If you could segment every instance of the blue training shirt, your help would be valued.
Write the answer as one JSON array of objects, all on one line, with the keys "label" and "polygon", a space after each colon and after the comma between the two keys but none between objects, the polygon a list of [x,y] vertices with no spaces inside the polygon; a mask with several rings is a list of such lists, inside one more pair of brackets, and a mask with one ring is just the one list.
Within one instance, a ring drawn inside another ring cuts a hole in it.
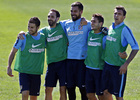
[{"label": "blue training shirt", "polygon": [[[14,45],[15,48],[17,49],[21,48],[21,51],[23,51],[25,47],[26,43],[26,37],[27,36],[23,35],[24,39],[22,40],[18,39],[20,38],[17,39],[15,44]],[[33,39],[38,40],[40,39],[40,32],[38,32],[37,36],[33,36],[31,35]]]},{"label": "blue training shirt", "polygon": [[89,21],[87,24],[87,25],[82,26],[80,25],[81,19],[81,18],[75,21],[69,20],[67,20],[62,26],[62,27],[65,26],[65,30],[68,38],[69,44],[67,54],[67,58],[70,59],[76,59],[81,60],[86,58],[87,48],[87,41],[88,33],[91,29],[91,25]]},{"label": "blue training shirt", "polygon": [[[134,50],[139,50],[139,47],[137,42],[133,35],[133,34],[129,27],[128,28],[127,26],[123,28],[121,36],[121,43],[123,47],[124,47],[129,44],[130,44],[130,45],[133,51]],[[112,26],[109,27],[113,27],[113,29],[115,29],[123,25],[125,23],[123,22],[118,25],[116,27],[114,23],[113,22]]]}]

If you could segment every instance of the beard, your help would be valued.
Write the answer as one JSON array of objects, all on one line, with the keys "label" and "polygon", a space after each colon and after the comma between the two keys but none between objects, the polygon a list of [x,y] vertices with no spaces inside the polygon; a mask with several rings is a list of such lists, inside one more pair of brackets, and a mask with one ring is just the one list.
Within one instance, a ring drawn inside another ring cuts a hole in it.
[{"label": "beard", "polygon": [[71,15],[72,20],[75,21],[79,19],[80,17],[81,19],[81,17],[80,13],[77,17],[77,15]]},{"label": "beard", "polygon": [[29,31],[30,35],[33,35],[37,33],[37,29],[34,31]]},{"label": "beard", "polygon": [[56,19],[55,21],[49,20],[48,19],[49,26],[54,26],[56,23]]}]

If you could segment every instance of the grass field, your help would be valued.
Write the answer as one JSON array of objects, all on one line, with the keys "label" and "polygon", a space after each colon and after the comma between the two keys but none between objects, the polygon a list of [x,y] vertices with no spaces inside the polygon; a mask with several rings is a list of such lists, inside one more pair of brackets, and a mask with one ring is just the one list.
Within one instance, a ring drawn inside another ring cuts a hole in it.
[{"label": "grass field", "polygon": [[[27,24],[30,17],[37,16],[40,18],[41,22],[41,27],[48,25],[47,20],[47,15],[50,9],[54,8],[60,11],[61,16],[60,20],[68,19],[72,18],[70,16],[70,4],[76,1],[74,0],[0,0],[0,100],[20,100],[21,96],[19,94],[18,73],[14,71],[13,70],[14,77],[12,78],[8,77],[6,73],[6,70],[8,59],[9,54],[18,34],[21,30],[26,31],[27,31]],[[93,13],[100,13],[104,16],[105,20],[104,26],[110,27],[109,26],[113,21],[113,10],[116,5],[122,5],[126,8],[127,12],[128,12],[126,17],[125,22],[131,29],[138,42],[139,45],[140,43],[140,28],[139,30],[140,24],[140,1],[138,0],[78,0],[83,3],[84,7],[84,11],[83,16],[90,20]],[[129,66],[127,82],[124,97],[125,100],[140,100],[140,69],[140,54],[139,52],[133,61]],[[47,68],[45,63],[45,68],[44,73],[42,76],[41,94],[38,98],[39,100],[43,100],[44,98],[44,85],[43,87],[46,68]],[[59,89],[57,86],[54,90],[53,95],[54,100],[59,100]],[[77,88],[77,100],[80,100],[80,94]],[[129,54],[131,50],[129,45],[127,52]],[[14,64],[13,62],[12,69]]]}]

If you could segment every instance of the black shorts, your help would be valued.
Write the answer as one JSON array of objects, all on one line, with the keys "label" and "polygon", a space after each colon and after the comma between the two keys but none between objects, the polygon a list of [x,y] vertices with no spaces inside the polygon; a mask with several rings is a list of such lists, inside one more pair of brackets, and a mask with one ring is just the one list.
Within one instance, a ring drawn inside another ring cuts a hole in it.
[{"label": "black shorts", "polygon": [[61,61],[49,64],[47,70],[45,80],[45,86],[48,87],[56,87],[57,81],[58,79],[59,81],[59,85],[62,86],[66,86],[66,60],[62,60],[64,61]]},{"label": "black shorts", "polygon": [[102,95],[104,94],[100,92],[102,92],[101,89],[101,84],[102,70],[98,70],[92,69],[87,68],[86,71],[86,92],[89,93],[96,93],[98,95]]},{"label": "black shorts", "polygon": [[40,92],[41,79],[41,75],[36,75],[23,73],[19,73],[19,77],[20,87],[21,91],[19,92],[22,93],[22,91],[28,90],[29,91],[29,95],[35,96],[39,96]]},{"label": "black shorts", "polygon": [[113,94],[117,97],[123,97],[125,87],[126,81],[127,73],[120,75],[119,72],[120,72],[119,70],[120,66],[116,66],[110,65],[106,63],[105,63],[102,76],[102,89],[103,91],[107,89],[108,89],[108,91],[112,94]]},{"label": "black shorts", "polygon": [[80,88],[85,87],[85,79],[86,67],[84,63],[84,60],[79,60],[71,59],[67,59],[67,86],[68,88],[73,87],[79,86],[78,87]]}]

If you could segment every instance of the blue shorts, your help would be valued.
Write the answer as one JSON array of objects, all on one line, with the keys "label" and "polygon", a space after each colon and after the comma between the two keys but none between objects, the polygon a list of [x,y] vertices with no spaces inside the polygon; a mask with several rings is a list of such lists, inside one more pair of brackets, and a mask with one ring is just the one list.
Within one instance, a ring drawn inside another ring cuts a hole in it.
[{"label": "blue shorts", "polygon": [[102,89],[103,91],[107,89],[108,89],[108,91],[112,94],[113,94],[117,97],[123,97],[123,95],[125,87],[126,81],[127,73],[120,75],[119,72],[120,72],[119,70],[120,66],[116,66],[110,65],[106,63],[105,63],[102,76]]},{"label": "blue shorts", "polygon": [[23,73],[19,73],[19,77],[20,87],[21,91],[19,92],[22,93],[22,91],[28,90],[29,91],[29,95],[35,96],[39,96],[40,92],[41,79],[41,75],[36,75]]},{"label": "blue shorts", "polygon": [[67,59],[67,87],[69,88],[78,86],[80,88],[85,87],[85,79],[86,67],[84,63],[84,60],[77,60],[71,59]]},{"label": "blue shorts", "polygon": [[89,93],[96,93],[98,95],[102,95],[104,94],[100,92],[102,92],[101,89],[101,84],[102,70],[96,70],[87,68],[86,71],[86,92]]},{"label": "blue shorts", "polygon": [[47,70],[45,80],[45,86],[48,87],[56,87],[57,81],[58,79],[59,81],[59,85],[62,86],[66,86],[66,60],[64,60],[62,61],[56,62],[49,64]]}]

